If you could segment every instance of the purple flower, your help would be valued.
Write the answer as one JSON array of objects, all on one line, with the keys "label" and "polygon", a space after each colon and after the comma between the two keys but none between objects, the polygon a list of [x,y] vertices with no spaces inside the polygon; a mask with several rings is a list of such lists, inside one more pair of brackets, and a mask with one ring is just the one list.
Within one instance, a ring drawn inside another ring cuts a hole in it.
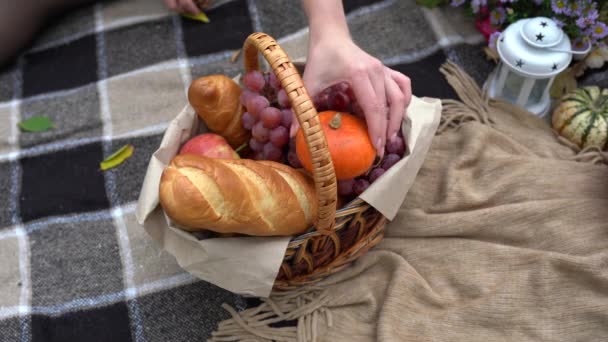
[{"label": "purple flower", "polygon": [[568,7],[569,13],[573,16],[581,16],[582,14],[583,2],[585,1],[578,0],[576,1],[571,3]]},{"label": "purple flower", "polygon": [[596,21],[599,17],[599,13],[597,9],[591,8],[593,9],[589,9],[585,14],[585,17],[590,21]]},{"label": "purple flower", "polygon": [[452,0],[450,4],[451,6],[455,7],[462,6],[460,5],[464,4],[465,0]]},{"label": "purple flower", "polygon": [[551,5],[554,13],[559,14],[565,13],[565,10],[568,9],[568,0],[552,0]]},{"label": "purple flower", "polygon": [[500,0],[500,3],[513,3],[517,1],[518,0]]},{"label": "purple flower", "polygon": [[575,0],[577,1],[571,3],[568,7],[569,7],[569,12],[573,17],[577,16],[578,17],[583,17],[588,15],[590,11],[595,10],[597,5],[597,3],[593,0]]},{"label": "purple flower", "polygon": [[565,25],[565,23],[559,19],[555,17],[552,18],[552,19],[559,28],[563,28]]},{"label": "purple flower", "polygon": [[580,37],[576,37],[571,43],[573,50],[580,51],[582,51],[586,49],[589,43],[584,39]]},{"label": "purple flower", "polygon": [[492,33],[489,38],[489,47],[493,49],[497,48],[496,47],[496,44],[501,34],[501,32],[499,31],[495,31],[497,32]]},{"label": "purple flower", "polygon": [[534,0],[533,2],[538,6],[543,4],[544,0]]},{"label": "purple flower", "polygon": [[608,27],[605,23],[601,22],[597,22],[591,29],[591,33],[594,38],[601,39],[605,38],[608,34]]},{"label": "purple flower", "polygon": [[578,6],[580,11],[587,10],[587,11],[598,8],[597,7],[597,2],[599,1],[593,0],[577,0]]},{"label": "purple flower", "polygon": [[585,17],[581,17],[576,20],[576,24],[579,28],[584,29],[588,26],[589,26],[589,23]]},{"label": "purple flower", "polygon": [[571,17],[575,16],[575,15],[570,6],[566,6],[568,7],[564,8],[562,13],[566,16]]},{"label": "purple flower", "polygon": [[506,13],[505,9],[501,7],[497,7],[491,12],[490,17],[490,21],[492,25],[497,26],[498,26],[504,23],[506,19]]},{"label": "purple flower", "polygon": [[588,16],[582,16],[576,20],[576,25],[582,29],[584,29],[595,24],[595,21],[598,19],[599,15],[597,11],[598,10],[593,9],[586,15]]}]

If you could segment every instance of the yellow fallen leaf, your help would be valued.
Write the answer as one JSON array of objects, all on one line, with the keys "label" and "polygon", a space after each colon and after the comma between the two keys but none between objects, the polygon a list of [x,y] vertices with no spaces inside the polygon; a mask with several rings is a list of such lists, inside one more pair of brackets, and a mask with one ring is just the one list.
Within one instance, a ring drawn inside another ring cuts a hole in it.
[{"label": "yellow fallen leaf", "polygon": [[210,21],[206,14],[205,13],[201,11],[199,14],[195,15],[185,13],[181,15],[192,20],[197,20],[205,23],[209,23]]},{"label": "yellow fallen leaf", "polygon": [[108,157],[100,163],[100,168],[104,171],[115,167],[119,165],[127,159],[133,154],[134,148],[132,145],[129,144],[122,147],[117,151]]}]

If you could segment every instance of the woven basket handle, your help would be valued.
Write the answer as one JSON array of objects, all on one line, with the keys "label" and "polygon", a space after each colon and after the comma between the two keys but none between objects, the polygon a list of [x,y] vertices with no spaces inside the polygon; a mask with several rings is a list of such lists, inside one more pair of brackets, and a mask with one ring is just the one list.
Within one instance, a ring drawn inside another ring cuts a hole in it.
[{"label": "woven basket handle", "polygon": [[314,224],[315,228],[322,233],[331,231],[335,223],[335,219],[337,200],[337,182],[334,169],[325,138],[315,107],[307,92],[297,69],[291,62],[288,56],[273,38],[266,34],[257,32],[250,35],[245,41],[243,49],[244,57],[244,66],[246,71],[259,70],[258,50],[269,64],[291,101],[292,108],[303,131],[306,143],[310,152],[318,202],[318,214]]}]

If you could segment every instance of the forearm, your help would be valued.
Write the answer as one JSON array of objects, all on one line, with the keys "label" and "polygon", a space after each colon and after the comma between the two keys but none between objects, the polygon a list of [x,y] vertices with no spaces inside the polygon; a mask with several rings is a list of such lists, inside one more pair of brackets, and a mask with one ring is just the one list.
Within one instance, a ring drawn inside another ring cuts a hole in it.
[{"label": "forearm", "polygon": [[317,41],[323,37],[331,37],[332,39],[341,38],[346,38],[350,39],[350,36],[343,8],[342,0],[302,0],[304,10],[308,19],[310,34],[310,39],[312,42]]}]

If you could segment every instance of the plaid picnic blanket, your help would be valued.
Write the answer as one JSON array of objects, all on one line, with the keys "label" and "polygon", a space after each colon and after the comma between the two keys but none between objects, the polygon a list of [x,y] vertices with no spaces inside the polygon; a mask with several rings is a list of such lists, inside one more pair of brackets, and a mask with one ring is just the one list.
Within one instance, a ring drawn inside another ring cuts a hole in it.
[{"label": "plaid picnic blanket", "polygon": [[[134,210],[147,164],[168,124],[186,104],[186,90],[192,79],[215,72],[233,76],[241,71],[241,61],[232,62],[230,58],[250,33],[261,30],[276,38],[294,60],[306,58],[307,23],[299,3],[276,0],[234,0],[221,2],[207,12],[211,22],[206,24],[168,13],[160,0],[105,1],[73,10],[50,24],[14,64],[0,71],[0,341],[182,341],[205,340],[219,321],[229,316],[220,306],[224,302],[241,310],[253,304],[248,300],[197,279],[182,270],[171,256],[159,249],[135,221]],[[413,0],[345,0],[345,6],[353,36],[363,49],[411,77],[416,96],[455,97],[437,68],[448,58],[460,65],[480,83],[494,66],[480,52],[484,41],[460,11],[420,9]],[[119,167],[102,173],[98,163],[126,143],[135,146],[134,155]],[[19,131],[17,122],[39,115],[50,117],[55,127],[47,132],[29,133]],[[589,75],[584,81],[607,86],[600,72]]]}]

